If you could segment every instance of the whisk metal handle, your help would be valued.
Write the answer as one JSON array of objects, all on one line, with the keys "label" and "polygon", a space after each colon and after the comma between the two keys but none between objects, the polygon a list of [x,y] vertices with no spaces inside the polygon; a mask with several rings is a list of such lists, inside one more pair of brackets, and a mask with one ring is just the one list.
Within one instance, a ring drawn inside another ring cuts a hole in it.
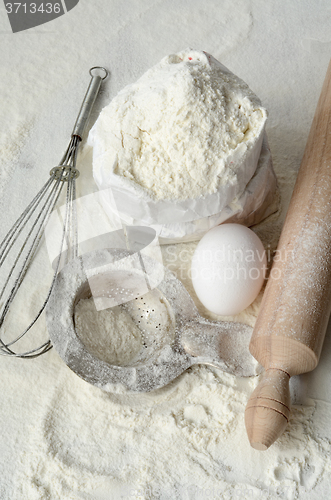
[{"label": "whisk metal handle", "polygon": [[[84,130],[97,96],[100,89],[101,83],[108,76],[108,72],[105,68],[96,66],[90,69],[91,80],[83,101],[75,124],[72,132],[72,136],[78,136],[81,141],[85,131]],[[96,71],[105,73],[103,77],[95,73]]]}]

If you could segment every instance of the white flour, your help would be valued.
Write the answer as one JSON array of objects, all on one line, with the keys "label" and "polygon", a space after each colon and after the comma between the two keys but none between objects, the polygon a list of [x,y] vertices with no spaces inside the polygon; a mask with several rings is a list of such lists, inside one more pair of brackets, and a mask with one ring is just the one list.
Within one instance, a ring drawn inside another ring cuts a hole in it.
[{"label": "white flour", "polygon": [[89,299],[81,299],[75,307],[75,325],[77,334],[85,346],[89,351],[100,359],[111,364],[126,365],[135,358],[140,351],[142,346],[141,333],[136,324],[126,310],[118,306],[108,309],[97,311],[92,297]]},{"label": "white flour", "polygon": [[[119,305],[109,306],[109,302],[102,305],[108,309],[99,309],[100,301],[97,308],[93,298],[81,299],[75,307],[74,320],[76,333],[89,352],[102,360],[114,365],[127,365],[145,360],[148,352],[151,357],[155,349],[172,343],[174,336],[174,324],[163,296],[158,290],[154,289],[146,294]],[[67,318],[64,314],[59,318],[61,322],[66,322]],[[144,350],[149,347],[149,351]]]},{"label": "white flour", "polygon": [[[244,425],[244,407],[258,380],[239,379],[207,366],[193,367],[167,387],[150,394],[131,395],[107,394],[87,384],[69,370],[54,351],[31,362],[1,358],[1,425],[0,500],[182,500],[283,499],[317,500],[329,498],[331,489],[331,467],[330,342],[327,336],[320,364],[316,370],[297,379],[297,388],[292,393],[294,404],[289,425],[283,436],[266,452],[260,453],[249,446]],[[205,48],[250,84],[270,111],[268,135],[282,195],[282,212],[255,228],[267,249],[275,249],[331,51],[329,0],[321,0],[318,10],[313,2],[248,2],[244,0],[207,0],[203,3],[146,0],[142,2],[111,2],[99,0],[97,9],[93,2],[81,2],[67,15],[29,32],[13,35],[1,17],[3,42],[1,92],[3,117],[2,124],[1,155],[8,159],[15,155],[15,162],[0,171],[1,189],[11,178],[8,202],[0,214],[2,224],[7,226],[19,208],[30,200],[50,168],[59,160],[87,82],[89,65],[102,64],[111,69],[112,75],[104,91],[104,104],[129,82],[135,80],[164,54],[177,51],[185,44]],[[164,247],[164,259],[192,293],[188,270],[195,243]],[[32,276],[30,290],[36,303],[45,296],[40,286],[48,269],[46,257]],[[93,189],[90,159],[80,164],[79,189],[85,194]],[[31,305],[25,297],[15,310],[18,328],[25,326]],[[261,295],[237,320],[254,324],[261,300]],[[21,147],[22,130],[31,145],[26,155],[17,158],[16,149]],[[37,332],[44,338],[48,338],[45,326],[41,323]]]},{"label": "white flour", "polygon": [[[220,185],[234,185],[237,181],[237,170],[246,155],[257,143],[263,131],[267,113],[255,95],[243,81],[220,66],[213,57],[203,52],[189,49],[166,57],[144,74],[137,82],[125,87],[101,113],[90,134],[89,141],[95,148],[96,153],[106,151],[108,155],[108,169],[118,175],[123,176],[145,188],[156,199],[171,199],[182,200],[216,192]],[[101,168],[95,162],[94,169]]]},{"label": "white flour", "polygon": [[90,386],[71,374],[68,369],[63,371],[51,403],[44,411],[40,424],[30,429],[32,445],[28,452],[22,454],[17,481],[17,497],[12,498],[35,500],[51,498],[64,500],[75,499],[108,500],[131,499],[148,500],[235,499],[296,499],[299,494],[309,491],[331,472],[331,442],[317,436],[312,421],[321,409],[318,403],[311,402],[309,406],[293,408],[290,423],[284,435],[265,453],[257,452],[248,445],[242,417],[248,396],[256,381],[240,380],[216,370],[203,366],[191,369],[170,385],[153,393],[128,396],[106,394]]}]

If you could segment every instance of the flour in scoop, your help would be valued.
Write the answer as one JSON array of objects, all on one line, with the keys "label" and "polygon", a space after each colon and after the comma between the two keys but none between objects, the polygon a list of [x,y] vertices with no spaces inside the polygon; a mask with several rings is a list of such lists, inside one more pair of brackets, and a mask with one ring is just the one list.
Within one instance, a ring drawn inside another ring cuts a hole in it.
[{"label": "flour in scoop", "polygon": [[81,299],[75,307],[75,326],[76,332],[80,339],[91,354],[108,363],[115,365],[125,365],[131,362],[140,352],[142,345],[141,331],[136,324],[128,312],[120,306],[116,306],[112,308],[97,311],[92,297],[88,299]]},{"label": "flour in scoop", "polygon": [[[124,88],[101,113],[90,134],[89,141],[94,148],[95,158],[106,153],[108,174],[113,174],[126,178],[142,188],[155,200],[168,199],[184,200],[215,193],[221,185],[237,185],[241,165],[247,156],[260,142],[266,119],[266,112],[257,97],[243,81],[229,71],[210,55],[203,51],[188,50],[167,56],[149,70],[136,82]],[[94,162],[94,178],[108,177],[105,168]]]}]

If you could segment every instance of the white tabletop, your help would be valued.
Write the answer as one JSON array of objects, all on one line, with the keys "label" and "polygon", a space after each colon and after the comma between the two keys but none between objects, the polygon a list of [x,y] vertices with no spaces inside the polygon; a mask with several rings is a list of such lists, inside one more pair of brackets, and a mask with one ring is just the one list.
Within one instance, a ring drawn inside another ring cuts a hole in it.
[{"label": "white tabletop", "polygon": [[[318,369],[294,380],[295,419],[291,426],[292,437],[264,454],[249,448],[242,418],[246,395],[255,382],[238,383],[232,378],[219,378],[217,370],[194,369],[157,395],[136,396],[132,399],[118,395],[108,395],[82,381],[66,367],[54,350],[35,360],[0,358],[1,401],[0,408],[0,499],[101,499],[142,498],[146,499],[245,498],[245,488],[254,492],[247,498],[325,498],[331,491],[330,473],[331,461],[331,339],[328,332]],[[57,164],[66,145],[89,78],[88,71],[91,66],[102,65],[112,73],[104,85],[91,118],[90,127],[100,110],[124,85],[134,81],[146,70],[166,55],[189,47],[206,50],[246,82],[259,97],[269,113],[267,132],[282,197],[282,220],[292,190],[331,53],[331,6],[329,0],[303,0],[268,2],[260,0],[221,0],[191,1],[118,0],[91,2],[81,0],[72,10],[45,24],[13,34],[4,6],[0,4],[1,74],[0,90],[1,108],[0,162],[1,228],[7,228],[47,178],[49,169]],[[44,286],[43,276],[50,272],[42,267],[14,313],[20,327],[31,301],[37,300]],[[233,407],[228,407],[228,418],[238,418],[238,425],[228,423],[221,407],[208,414],[208,391],[228,399],[233,390]],[[47,339],[46,326],[42,323],[32,337]],[[81,195],[93,191],[95,187],[82,179]],[[88,151],[85,158],[85,171],[92,167]],[[198,408],[195,418],[189,419],[192,404]],[[238,462],[228,439],[237,446]],[[41,250],[42,261],[46,266],[45,250]],[[307,441],[302,440],[306,429]],[[217,428],[217,436],[210,431]]]}]

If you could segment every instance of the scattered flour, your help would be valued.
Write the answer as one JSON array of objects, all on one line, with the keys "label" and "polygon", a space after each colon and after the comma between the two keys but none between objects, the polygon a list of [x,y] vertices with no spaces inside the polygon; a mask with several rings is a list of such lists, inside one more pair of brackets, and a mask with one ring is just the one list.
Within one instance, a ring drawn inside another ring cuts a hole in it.
[{"label": "scattered flour", "polygon": [[[108,169],[118,175],[123,176],[145,188],[156,200],[165,199],[185,200],[216,192],[220,185],[237,183],[237,170],[246,155],[259,141],[264,129],[266,113],[259,100],[244,82],[224,68],[211,56],[203,51],[187,50],[166,57],[144,74],[137,82],[127,86],[102,111],[90,134],[90,142],[97,151],[107,151]],[[101,168],[96,161],[94,169]]]},{"label": "scattered flour", "polygon": [[238,499],[289,500],[302,499],[305,492],[311,492],[306,498],[312,498],[312,490],[331,473],[331,442],[317,435],[313,422],[321,409],[318,402],[313,402],[308,406],[295,406],[292,410],[290,422],[284,434],[268,451],[261,453],[251,448],[248,443],[243,418],[244,409],[254,384],[252,380],[240,380],[204,365],[189,370],[165,388],[150,393],[135,395],[107,394],[82,381],[67,369],[63,371],[50,405],[44,408],[40,420],[27,428],[31,443],[30,449],[22,453],[18,466],[16,495],[10,500],[41,500],[47,499],[76,500],[80,499],[103,500],[203,500]]},{"label": "scattered flour", "polygon": [[116,306],[112,308],[97,311],[92,297],[88,299],[81,299],[75,307],[75,330],[81,340],[90,353],[96,356],[100,359],[111,364],[118,365],[125,365],[131,362],[140,352],[142,345],[141,333],[140,330],[128,312],[122,306]]}]

